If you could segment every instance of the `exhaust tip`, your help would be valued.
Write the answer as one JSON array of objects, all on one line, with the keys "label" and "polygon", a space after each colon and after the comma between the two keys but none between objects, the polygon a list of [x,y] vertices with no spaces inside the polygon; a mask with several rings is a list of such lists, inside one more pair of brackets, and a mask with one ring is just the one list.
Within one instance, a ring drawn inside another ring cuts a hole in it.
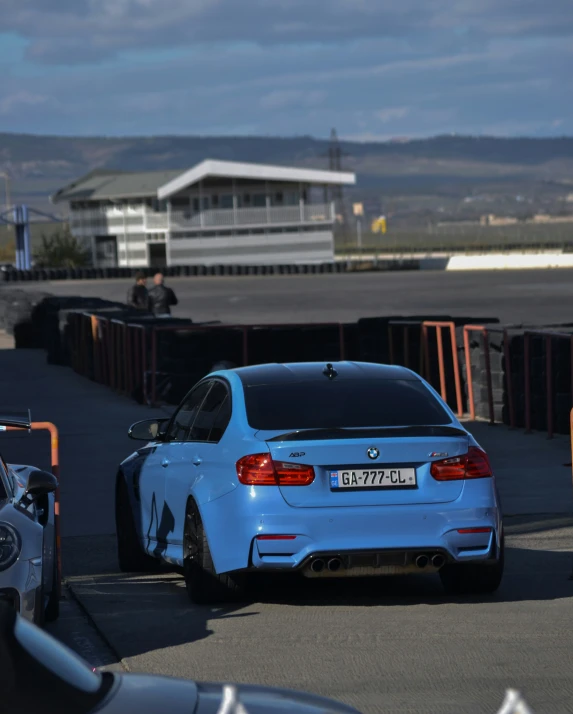
[{"label": "exhaust tip", "polygon": [[328,561],[328,570],[332,572],[336,572],[337,571],[342,567],[342,563],[340,559],[338,558],[333,558]]},{"label": "exhaust tip", "polygon": [[442,554],[437,554],[433,556],[432,561],[432,565],[436,568],[438,569],[442,567],[445,563],[445,558]]},{"label": "exhaust tip", "polygon": [[325,566],[325,562],[321,559],[317,559],[312,562],[310,568],[312,572],[319,573],[323,571]]},{"label": "exhaust tip", "polygon": [[416,559],[416,566],[421,569],[426,568],[429,562],[429,558],[425,555],[419,555]]}]

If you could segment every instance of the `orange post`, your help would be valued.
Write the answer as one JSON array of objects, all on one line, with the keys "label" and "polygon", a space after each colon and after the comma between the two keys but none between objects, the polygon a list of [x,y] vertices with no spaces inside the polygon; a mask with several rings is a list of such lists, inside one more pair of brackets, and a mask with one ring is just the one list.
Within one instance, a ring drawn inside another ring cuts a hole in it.
[{"label": "orange post", "polygon": [[94,315],[90,315],[92,339],[92,348],[93,370],[93,377],[94,381],[99,382],[100,380],[99,357],[99,331],[98,318]]},{"label": "orange post", "polygon": [[463,416],[463,411],[460,374],[455,328],[454,322],[442,322],[426,321],[422,323],[423,345],[425,352],[427,376],[429,380],[430,372],[430,365],[428,343],[428,328],[432,327],[436,329],[438,355],[438,363],[440,379],[440,385],[442,398],[447,401],[447,394],[445,376],[445,369],[443,349],[442,331],[443,327],[449,329],[451,342],[457,409],[458,416]]},{"label": "orange post", "polygon": [[[32,430],[41,430],[50,432],[51,444],[51,466],[52,472],[58,481],[58,486],[55,493],[54,516],[54,520],[56,539],[57,575],[57,588],[58,598],[61,598],[61,588],[62,570],[61,547],[60,506],[60,474],[59,451],[59,435],[57,427],[52,422],[32,422],[30,426]],[[5,428],[8,431],[22,431],[23,428],[10,426]]]}]

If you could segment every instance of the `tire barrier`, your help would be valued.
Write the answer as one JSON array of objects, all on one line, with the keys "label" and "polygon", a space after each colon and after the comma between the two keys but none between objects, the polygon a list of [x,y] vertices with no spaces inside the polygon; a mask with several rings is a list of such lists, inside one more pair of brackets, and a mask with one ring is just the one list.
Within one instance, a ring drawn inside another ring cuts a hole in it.
[{"label": "tire barrier", "polygon": [[[210,265],[172,266],[162,267],[161,271],[168,277],[225,276],[240,276],[290,274],[329,274],[346,272],[399,271],[413,271],[421,269],[421,261],[414,259],[398,259],[350,260],[322,263],[269,265]],[[111,268],[86,268],[68,269],[50,268],[26,270],[12,270],[0,271],[0,282],[12,283],[73,280],[75,281],[129,278],[137,268],[151,276],[158,268],[138,268],[115,267]]]},{"label": "tire barrier", "polygon": [[17,348],[39,348],[43,346],[37,327],[34,321],[34,316],[38,308],[50,294],[43,292],[32,292],[19,289],[8,289],[0,291],[0,328],[13,337]]},{"label": "tire barrier", "polygon": [[474,393],[474,411],[476,417],[486,417],[492,423],[503,423],[513,428],[524,429],[527,434],[533,431],[547,432],[548,439],[557,434],[569,435],[570,431],[570,414],[573,403],[573,324],[546,326],[524,325],[492,326],[468,336],[465,341],[466,362],[471,364],[470,378],[466,381]]},{"label": "tire barrier", "polygon": [[[422,316],[412,319],[396,317],[370,318],[353,323],[239,325],[194,323],[190,320],[155,318],[113,309],[90,311],[81,308],[68,311],[67,329],[70,336],[69,363],[79,373],[141,403],[156,405],[162,402],[177,404],[193,383],[222,363],[238,366],[272,362],[331,361],[346,359],[403,364],[420,372],[443,393],[454,408],[460,411],[460,392],[465,385],[458,361],[458,347],[455,340],[449,342],[447,349],[439,349],[439,337],[431,332],[436,323],[448,325],[448,336],[454,334],[459,324],[472,323],[475,319],[444,316],[437,320]],[[414,364],[410,354],[422,349],[425,357]],[[397,345],[405,345],[403,352],[398,351]]]},{"label": "tire barrier", "polygon": [[455,317],[447,315],[388,316],[364,318],[352,323],[253,325],[223,325],[219,323],[193,323],[191,319],[159,318],[131,310],[126,305],[96,298],[62,297],[14,288],[0,290],[0,327],[16,337],[16,347],[44,348],[49,363],[72,367],[77,373],[145,404],[177,404],[193,384],[221,364],[237,366],[269,362],[334,361],[342,359],[402,365],[421,374],[457,413],[530,431],[546,431],[550,439],[555,434],[569,434],[570,414],[573,403],[573,324],[544,326],[528,325],[501,325],[495,317]]}]

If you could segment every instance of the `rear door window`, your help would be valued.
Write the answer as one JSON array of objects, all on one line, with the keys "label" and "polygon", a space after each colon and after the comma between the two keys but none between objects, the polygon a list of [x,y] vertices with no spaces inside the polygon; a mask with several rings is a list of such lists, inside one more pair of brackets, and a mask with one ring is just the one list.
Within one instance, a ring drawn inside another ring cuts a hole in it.
[{"label": "rear door window", "polygon": [[285,430],[335,428],[388,427],[450,424],[452,419],[441,403],[420,380],[351,380],[329,381],[325,379],[321,381],[307,381],[260,385],[245,387],[245,398],[248,422],[252,428],[263,430]]},{"label": "rear door window", "polygon": [[227,394],[215,419],[213,426],[209,435],[209,442],[218,443],[225,432],[231,417],[231,399],[229,394]]},{"label": "rear door window", "polygon": [[223,405],[227,398],[227,389],[223,383],[215,380],[211,389],[201,407],[193,424],[193,426],[187,439],[189,441],[210,441],[210,435],[217,420],[218,415]]},{"label": "rear door window", "polygon": [[174,415],[168,428],[166,441],[188,441],[195,419],[202,404],[211,387],[212,382],[205,382],[198,385],[187,397]]}]

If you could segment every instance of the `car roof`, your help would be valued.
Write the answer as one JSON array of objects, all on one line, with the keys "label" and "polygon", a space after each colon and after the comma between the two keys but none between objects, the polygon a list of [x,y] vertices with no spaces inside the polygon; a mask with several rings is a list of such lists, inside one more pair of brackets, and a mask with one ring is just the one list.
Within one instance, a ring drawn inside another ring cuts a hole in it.
[{"label": "car roof", "polygon": [[412,371],[403,367],[363,362],[356,362],[344,361],[342,362],[315,362],[276,364],[267,364],[238,368],[232,371],[238,375],[244,387],[307,381],[317,381],[329,378],[325,373],[328,363],[336,372],[336,381],[345,380],[368,380],[373,379],[418,381],[419,377]]}]

